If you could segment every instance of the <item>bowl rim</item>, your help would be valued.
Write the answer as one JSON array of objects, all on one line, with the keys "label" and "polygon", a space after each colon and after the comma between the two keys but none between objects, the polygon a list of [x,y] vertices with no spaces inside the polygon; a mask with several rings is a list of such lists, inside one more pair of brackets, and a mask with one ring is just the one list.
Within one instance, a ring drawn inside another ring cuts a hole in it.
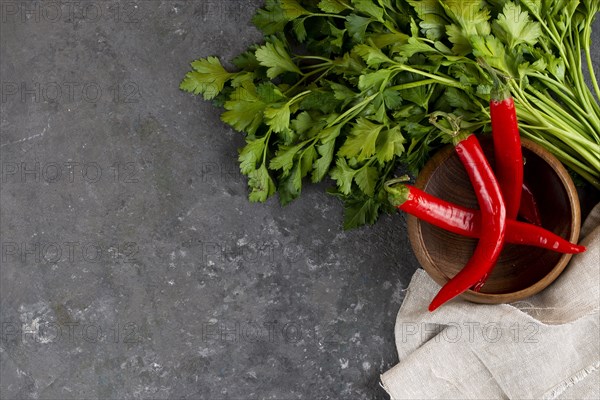
[{"label": "bowl rim", "polygon": [[[552,269],[543,277],[528,287],[513,292],[501,293],[485,293],[468,290],[460,295],[464,299],[476,303],[495,304],[513,302],[529,297],[538,293],[554,282],[567,266],[573,254],[563,254]],[[558,176],[566,191],[571,210],[571,223],[569,241],[577,244],[580,232],[581,213],[578,195],[574,184],[567,170],[557,158],[547,150],[538,144],[525,138],[521,138],[522,147],[531,151],[544,160],[554,171]],[[407,226],[410,242],[417,259],[422,267],[434,281],[440,285],[444,285],[448,280],[446,276],[434,263],[426,248],[418,218],[407,214]],[[454,152],[454,146],[448,145],[436,152],[423,168],[416,179],[415,186],[424,191],[433,172],[445,162]]]}]

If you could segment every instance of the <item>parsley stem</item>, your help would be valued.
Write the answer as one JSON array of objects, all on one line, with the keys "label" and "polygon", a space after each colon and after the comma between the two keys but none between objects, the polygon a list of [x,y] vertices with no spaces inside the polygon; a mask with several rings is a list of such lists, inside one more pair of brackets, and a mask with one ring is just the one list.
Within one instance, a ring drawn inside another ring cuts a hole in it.
[{"label": "parsley stem", "polygon": [[311,17],[329,17],[333,18],[346,19],[346,17],[341,15],[336,14],[322,13],[311,13],[311,14],[305,17],[305,19]]},{"label": "parsley stem", "polygon": [[[580,46],[579,37],[578,33],[574,34],[571,34],[571,46],[573,51],[569,52],[570,55],[574,61],[575,65],[574,75],[579,88],[579,93],[582,98],[583,102],[590,108],[587,109],[594,109],[591,103],[588,95],[589,89],[583,78],[582,71],[580,51]],[[572,53],[577,50],[577,57]],[[573,36],[575,37],[575,41],[573,41]]]},{"label": "parsley stem", "polygon": [[589,141],[582,142],[580,137],[571,134],[570,130],[563,128],[559,128],[553,124],[548,124],[546,120],[552,120],[551,116],[542,117],[533,115],[522,109],[517,108],[517,112],[522,116],[525,122],[531,122],[535,125],[529,125],[526,123],[521,123],[520,126],[524,128],[528,127],[540,131],[547,131],[550,135],[546,136],[547,141],[552,137],[567,143],[579,157],[584,158],[589,165],[592,171],[600,171],[600,162],[598,159],[597,153],[590,153],[590,148],[598,147],[598,145]]},{"label": "parsley stem", "polygon": [[546,86],[550,89],[557,95],[574,110],[578,112],[581,115],[585,115],[588,113],[584,109],[579,106],[575,101],[576,97],[570,89],[563,84],[552,79],[547,76],[540,73],[530,75],[544,82]]},{"label": "parsley stem", "polygon": [[[331,66],[324,66],[320,68],[304,74],[302,78],[292,86],[285,91],[284,94],[286,94],[292,91],[301,84],[307,79],[311,76],[318,73],[323,72],[322,76],[327,74],[332,67],[333,69],[333,65]],[[322,77],[320,77],[316,79],[320,79]]]},{"label": "parsley stem", "polygon": [[[332,64],[332,60],[330,59],[318,56],[304,55],[296,55],[292,58],[297,59],[313,59],[323,61],[325,62],[325,64]],[[322,65],[324,65],[323,64],[319,64]]]},{"label": "parsley stem", "polygon": [[[581,95],[582,94],[582,90],[580,84],[580,82],[576,74],[575,68],[570,68],[569,70],[574,86],[578,101],[582,107],[586,108],[587,105]],[[574,64],[573,58],[570,52],[569,51],[567,59],[566,60],[570,65]]]},{"label": "parsley stem", "polygon": [[570,124],[578,130],[578,132],[584,136],[589,136],[589,132],[594,132],[596,128],[600,132],[600,126],[597,127],[596,121],[591,120],[596,126],[594,129],[589,123],[587,119],[591,115],[587,115],[583,118],[577,119],[571,114],[567,112],[564,108],[559,106],[553,99],[539,91],[530,85],[526,89],[534,95],[545,104],[558,113],[565,121],[569,121]]},{"label": "parsley stem", "polygon": [[547,109],[543,109],[543,114],[528,104],[526,109],[520,108],[519,105],[525,105],[520,102],[517,107],[526,123],[527,121],[537,123],[538,129],[544,130],[552,134],[556,137],[575,146],[576,142],[581,147],[580,152],[598,170],[600,170],[600,159],[598,153],[594,154],[589,152],[589,147],[598,146],[597,144],[577,134],[573,134],[571,127],[565,123],[551,111]]},{"label": "parsley stem", "polygon": [[[538,109],[534,108],[519,89],[515,94],[517,111],[523,121],[528,122],[532,122],[559,139],[567,143],[583,157],[596,171],[600,171],[600,157],[598,152],[594,152],[590,153],[590,149],[598,147],[598,144],[572,132],[571,126],[563,120],[542,104],[538,104]],[[514,89],[516,85],[512,80],[510,84]]]},{"label": "parsley stem", "polygon": [[325,68],[326,68],[331,64],[323,63],[321,64],[319,64],[309,65],[302,68],[308,69]]},{"label": "parsley stem", "polygon": [[311,90],[307,90],[305,91],[300,93],[291,98],[287,103],[290,106],[298,100],[302,98],[311,93]]},{"label": "parsley stem", "polygon": [[346,2],[342,0],[336,0],[345,7],[351,10],[355,10],[355,8],[351,6],[351,5]]},{"label": "parsley stem", "polygon": [[393,27],[390,23],[386,21],[384,24],[385,27],[392,33],[396,34],[400,34],[403,33],[399,31]]},{"label": "parsley stem", "polygon": [[[530,14],[534,16],[552,40],[558,49],[561,57],[565,60],[565,64],[567,61],[562,43],[560,40],[558,40],[554,34],[555,29],[551,30],[545,20],[541,18],[541,16],[530,6],[528,2],[521,3],[527,8]],[[573,69],[567,66],[568,71]]]},{"label": "parsley stem", "polygon": [[344,119],[349,115],[358,109],[362,110],[365,106],[369,104],[379,93],[375,93],[375,94],[368,97],[359,103],[355,105],[336,118],[333,122],[332,122],[327,126],[331,126],[335,125]]},{"label": "parsley stem", "polygon": [[438,81],[434,79],[424,79],[426,80],[421,80],[407,83],[393,86],[386,88],[389,90],[395,90],[399,91],[402,90],[409,89],[426,85],[439,83],[438,82]]},{"label": "parsley stem", "polygon": [[[600,107],[597,102],[600,98],[599,96],[597,101],[593,95],[591,91],[585,81],[583,75],[581,56],[578,57],[579,61],[579,65],[578,74],[581,80],[583,86],[585,90],[584,94],[588,103],[591,107],[596,113],[596,116],[600,118]],[[588,68],[588,72],[593,85],[597,95],[600,95],[598,91],[597,81],[595,79],[595,75],[594,71],[593,66],[587,55],[590,51],[589,46],[585,50],[586,57],[586,61]],[[577,33],[575,34],[576,40],[578,56],[581,52],[580,49],[582,45],[580,41],[580,37]],[[589,41],[584,39],[583,47],[585,47],[586,43],[589,44]],[[583,33],[584,34],[589,31],[586,28]]]},{"label": "parsley stem", "polygon": [[265,146],[264,144],[263,157],[262,163],[266,165],[266,159],[269,141],[272,131],[271,127],[267,132],[264,138]]},{"label": "parsley stem", "polygon": [[408,66],[403,64],[398,64],[394,67],[391,67],[394,69],[407,72],[410,72],[430,78],[443,85],[456,87],[464,90],[464,85],[457,81],[445,76],[440,76],[441,74],[436,75],[414,68]]},{"label": "parsley stem", "polygon": [[600,189],[600,181],[594,176],[592,171],[578,160],[552,143],[535,135],[527,129],[521,129],[524,137],[533,141],[547,149],[566,165],[585,179],[598,189]]},{"label": "parsley stem", "polygon": [[[591,33],[588,27],[584,31],[585,38],[583,47],[584,47],[586,59],[588,70],[596,95],[598,101],[600,101],[600,88],[594,71],[594,67],[591,58],[591,54],[590,49],[591,45],[590,40]],[[592,24],[588,25],[589,26]]]},{"label": "parsley stem", "polygon": [[571,169],[575,170],[583,176],[590,182],[595,181],[597,182],[599,177],[598,172],[569,153],[569,146],[558,139],[551,137],[536,137],[526,130],[523,136],[536,142],[544,147],[557,157],[562,162],[569,166]]}]

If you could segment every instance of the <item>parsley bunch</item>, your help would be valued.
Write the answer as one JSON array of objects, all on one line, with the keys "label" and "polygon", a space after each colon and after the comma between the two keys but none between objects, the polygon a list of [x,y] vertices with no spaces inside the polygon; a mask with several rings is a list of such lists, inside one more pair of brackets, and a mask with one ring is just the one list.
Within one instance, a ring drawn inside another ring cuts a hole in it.
[{"label": "parsley bunch", "polygon": [[194,61],[180,88],[223,106],[222,120],[246,135],[246,145],[239,154],[241,172],[249,177],[250,200],[263,202],[277,191],[282,204],[287,204],[300,195],[303,183],[322,181],[328,175],[337,185],[329,191],[345,202],[344,227],[348,229],[374,222],[382,211],[390,210],[383,184],[401,166],[416,174],[433,151],[445,143],[438,131],[427,122],[432,111],[445,111],[460,115],[466,129],[485,131],[489,124],[489,97],[495,76],[505,76],[515,99],[522,135],[546,147],[581,177],[600,188],[600,106],[583,79],[582,63],[587,63],[596,96],[600,96],[590,54],[591,24],[600,7],[597,0],[282,0],[267,0],[264,8],[257,11],[253,21],[265,36],[265,44],[252,46],[233,60],[238,71],[228,72],[215,56]]}]

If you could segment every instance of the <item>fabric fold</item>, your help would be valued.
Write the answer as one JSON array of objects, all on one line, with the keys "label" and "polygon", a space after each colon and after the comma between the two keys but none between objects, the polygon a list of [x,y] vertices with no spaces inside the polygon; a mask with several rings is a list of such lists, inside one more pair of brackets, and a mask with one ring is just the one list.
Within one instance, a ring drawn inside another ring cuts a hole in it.
[{"label": "fabric fold", "polygon": [[582,398],[597,399],[600,389],[598,366],[600,361],[600,203],[595,208],[582,226],[582,244],[587,245],[587,252],[573,256],[570,264],[556,281],[542,292],[523,301],[510,304],[490,305],[473,304],[462,300],[452,301],[432,314],[427,311],[427,305],[440,288],[421,268],[413,276],[396,319],[395,336],[400,363],[381,376],[382,385],[393,399],[424,399],[551,398],[555,399]]}]

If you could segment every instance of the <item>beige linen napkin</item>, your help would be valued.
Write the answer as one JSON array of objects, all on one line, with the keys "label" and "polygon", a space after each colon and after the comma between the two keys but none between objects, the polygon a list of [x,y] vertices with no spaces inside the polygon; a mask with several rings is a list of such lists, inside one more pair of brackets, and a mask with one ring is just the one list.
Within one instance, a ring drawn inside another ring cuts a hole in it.
[{"label": "beige linen napkin", "polygon": [[440,288],[423,270],[418,270],[412,278],[396,321],[395,334],[400,363],[381,376],[382,385],[393,399],[600,399],[600,203],[582,225],[581,244],[588,246],[586,252],[575,256],[556,282],[539,294],[517,303],[498,305],[479,305],[460,300],[451,301],[432,314],[427,311],[428,304]]}]

